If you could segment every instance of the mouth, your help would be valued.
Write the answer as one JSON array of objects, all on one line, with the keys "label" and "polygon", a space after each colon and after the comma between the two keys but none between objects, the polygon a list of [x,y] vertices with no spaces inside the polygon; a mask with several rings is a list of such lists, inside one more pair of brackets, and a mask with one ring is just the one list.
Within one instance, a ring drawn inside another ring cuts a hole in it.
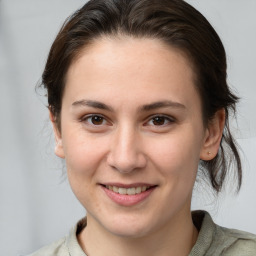
[{"label": "mouth", "polygon": [[143,183],[139,183],[127,185],[125,184],[116,183],[113,183],[109,184],[100,184],[103,190],[108,197],[109,198],[115,203],[121,206],[129,207],[132,206],[137,205],[141,203],[151,196],[150,195],[155,192],[154,191],[157,186],[158,185],[151,185]]},{"label": "mouth", "polygon": [[147,185],[139,186],[135,186],[127,188],[126,188],[122,186],[106,185],[101,185],[104,187],[109,190],[114,192],[118,194],[125,195],[137,195],[154,188],[156,187],[156,185],[154,186]]}]

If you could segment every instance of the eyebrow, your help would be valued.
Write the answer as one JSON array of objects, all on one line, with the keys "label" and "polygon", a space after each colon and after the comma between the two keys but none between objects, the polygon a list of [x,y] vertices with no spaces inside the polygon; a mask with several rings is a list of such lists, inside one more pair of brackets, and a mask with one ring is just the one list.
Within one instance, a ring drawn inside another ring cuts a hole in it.
[{"label": "eyebrow", "polygon": [[[166,108],[170,107],[180,109],[186,109],[185,105],[182,104],[177,102],[171,101],[160,101],[149,104],[148,104],[141,106],[139,110],[142,111],[148,111],[157,109],[162,108]],[[101,102],[97,101],[89,100],[83,100],[85,99],[77,101],[76,101],[72,103],[72,106],[86,106],[94,108],[99,109],[105,110],[113,112],[114,111],[113,108]]]},{"label": "eyebrow", "polygon": [[76,101],[72,103],[72,106],[86,106],[98,109],[107,110],[113,112],[113,109],[109,106],[108,106],[105,104],[97,101],[87,100],[78,100],[80,101]]},{"label": "eyebrow", "polygon": [[177,102],[171,101],[158,101],[160,102],[155,102],[150,104],[144,105],[141,107],[142,112],[143,111],[148,111],[160,108],[166,108],[170,107],[180,109],[186,109],[185,105],[182,104]]}]

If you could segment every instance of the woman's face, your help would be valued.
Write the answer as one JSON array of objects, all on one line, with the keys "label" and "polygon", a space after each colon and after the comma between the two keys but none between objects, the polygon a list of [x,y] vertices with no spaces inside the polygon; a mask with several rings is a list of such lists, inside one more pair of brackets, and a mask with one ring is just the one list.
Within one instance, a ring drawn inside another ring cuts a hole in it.
[{"label": "woman's face", "polygon": [[157,40],[124,38],[120,39],[103,38],[84,50],[79,59],[73,63],[68,71],[61,112],[61,134],[56,131],[57,144],[55,153],[66,160],[67,171],[70,184],[75,195],[87,211],[88,223],[116,235],[132,237],[140,237],[175,224],[190,214],[191,195],[197,171],[199,159],[206,156],[206,147],[208,132],[203,126],[201,105],[199,95],[195,88],[193,71],[187,58],[177,50],[166,46]]}]

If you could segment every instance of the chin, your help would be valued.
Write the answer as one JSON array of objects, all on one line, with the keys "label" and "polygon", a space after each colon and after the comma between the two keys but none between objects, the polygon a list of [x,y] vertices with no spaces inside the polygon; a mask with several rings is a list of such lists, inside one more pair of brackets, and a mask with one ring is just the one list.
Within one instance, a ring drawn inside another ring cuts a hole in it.
[{"label": "chin", "polygon": [[136,225],[129,225],[129,227],[126,225],[122,226],[120,225],[117,227],[110,227],[109,231],[114,235],[119,237],[128,238],[138,238],[145,237],[147,234],[147,230],[145,230],[145,227],[139,227]]},{"label": "chin", "polygon": [[150,231],[154,227],[151,227],[152,223],[151,221],[145,219],[145,217],[139,216],[141,217],[135,216],[120,216],[101,224],[105,229],[112,234],[119,237],[134,238],[138,238],[146,236]]}]

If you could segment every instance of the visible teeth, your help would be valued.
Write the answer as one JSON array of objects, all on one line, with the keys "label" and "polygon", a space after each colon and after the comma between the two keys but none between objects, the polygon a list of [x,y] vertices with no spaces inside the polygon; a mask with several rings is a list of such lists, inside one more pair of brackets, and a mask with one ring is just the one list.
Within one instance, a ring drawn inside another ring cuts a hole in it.
[{"label": "visible teeth", "polygon": [[118,191],[119,194],[127,194],[127,189],[125,188],[119,188]]},{"label": "visible teeth", "polygon": [[127,194],[128,195],[132,195],[139,194],[145,191],[149,188],[151,187],[149,186],[135,187],[129,188],[125,188],[113,186],[106,186],[106,188],[108,188],[110,190],[123,195]]},{"label": "visible teeth", "polygon": [[[113,187],[113,191],[117,193],[119,192],[118,189],[118,187],[114,186]],[[111,190],[112,190],[111,187],[112,186],[107,187]]]},{"label": "visible teeth", "polygon": [[128,188],[127,190],[127,194],[130,195],[135,195],[136,189],[134,188]]},{"label": "visible teeth", "polygon": [[136,190],[136,194],[142,193],[141,192],[141,187],[137,187]]}]

